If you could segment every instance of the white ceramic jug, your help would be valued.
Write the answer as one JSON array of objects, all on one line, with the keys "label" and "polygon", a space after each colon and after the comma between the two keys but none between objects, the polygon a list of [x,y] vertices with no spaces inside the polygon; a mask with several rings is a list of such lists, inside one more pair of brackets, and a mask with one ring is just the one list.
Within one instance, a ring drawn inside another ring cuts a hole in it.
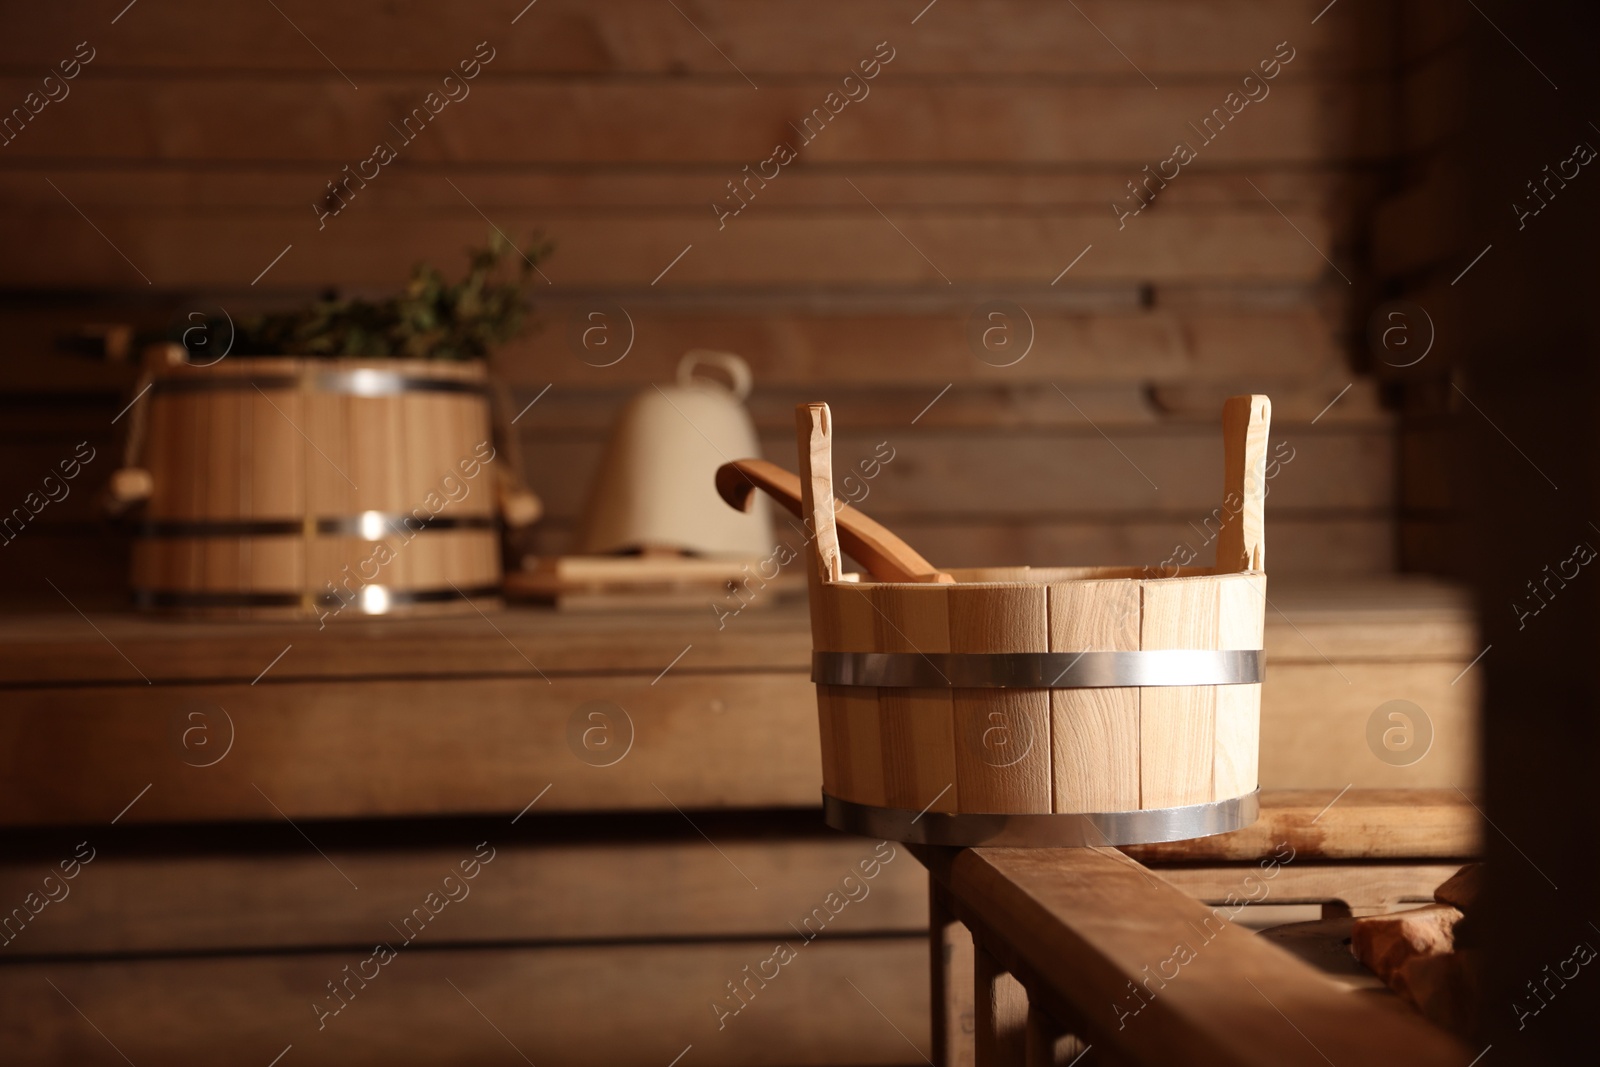
[{"label": "white ceramic jug", "polygon": [[[736,459],[761,456],[753,423],[742,402],[752,388],[749,366],[734,354],[698,349],[687,352],[678,365],[676,385],[647,387],[633,397],[619,416],[591,491],[576,551],[584,555],[666,548],[714,558],[765,558],[774,550],[771,516],[764,498],[747,514],[723,505],[713,481],[718,465]],[[703,372],[717,368],[726,376],[726,383]]]}]

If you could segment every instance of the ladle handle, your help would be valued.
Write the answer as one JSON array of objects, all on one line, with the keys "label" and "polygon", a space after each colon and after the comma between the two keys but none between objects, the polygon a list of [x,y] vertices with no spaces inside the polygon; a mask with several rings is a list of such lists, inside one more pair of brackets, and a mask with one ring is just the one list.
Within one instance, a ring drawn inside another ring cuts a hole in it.
[{"label": "ladle handle", "polygon": [[[852,507],[835,500],[833,552],[831,556],[815,532],[816,521],[808,524],[807,535],[819,541],[818,550],[829,571],[825,580],[837,580],[838,552],[840,548],[866,566],[876,580],[895,582],[952,583],[952,577],[942,573],[894,533]],[[716,485],[720,496],[731,506],[746,511],[755,489],[762,489],[802,521],[807,518],[799,476],[762,459],[746,459],[723,464],[716,473]]]}]

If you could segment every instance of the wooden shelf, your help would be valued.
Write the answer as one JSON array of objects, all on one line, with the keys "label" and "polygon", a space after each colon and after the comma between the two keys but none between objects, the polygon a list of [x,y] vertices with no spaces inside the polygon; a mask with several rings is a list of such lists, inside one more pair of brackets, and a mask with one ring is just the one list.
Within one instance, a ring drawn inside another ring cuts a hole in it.
[{"label": "wooden shelf", "polygon": [[[780,605],[752,607],[718,627],[718,615],[709,605],[699,612],[572,615],[527,606],[437,619],[340,618],[319,629],[316,622],[216,622],[136,614],[124,608],[87,608],[87,619],[69,610],[8,609],[0,619],[0,686],[135,684],[202,680],[250,682],[290,644],[294,648],[273,666],[261,683],[334,678],[395,677],[537,676],[529,660],[547,674],[618,673],[655,675],[689,644],[695,646],[673,671],[739,670],[809,672],[810,634],[804,602],[786,596]],[[1466,662],[1479,652],[1466,594],[1452,586],[1426,579],[1389,578],[1327,584],[1270,582],[1265,644],[1271,665],[1323,662],[1324,656],[1344,662]]]}]

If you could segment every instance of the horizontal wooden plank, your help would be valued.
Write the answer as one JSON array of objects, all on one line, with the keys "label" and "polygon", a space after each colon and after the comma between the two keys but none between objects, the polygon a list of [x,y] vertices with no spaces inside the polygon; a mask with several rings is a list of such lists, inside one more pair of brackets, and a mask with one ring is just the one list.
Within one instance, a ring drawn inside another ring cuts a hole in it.
[{"label": "horizontal wooden plank", "polygon": [[1179,842],[1131,846],[1125,851],[1145,864],[1263,860],[1275,856],[1286,843],[1298,860],[1364,860],[1457,859],[1477,855],[1481,844],[1481,820],[1469,797],[1450,788],[1385,789],[1356,787],[1344,791],[1342,787],[1320,790],[1276,789],[1263,792],[1261,817],[1252,826],[1231,833]]},{"label": "horizontal wooden plank", "polygon": [[1400,576],[1345,582],[1272,582],[1268,592],[1271,608],[1267,617],[1268,646],[1275,660],[1311,662],[1325,656],[1362,661],[1410,660],[1469,661],[1481,651],[1471,598],[1458,586],[1419,576]]},{"label": "horizontal wooden plank", "polygon": [[[1321,248],[1334,247],[1327,222],[1302,213],[1292,225],[1265,203],[1255,208],[1154,213],[1122,229],[1110,208],[1022,216],[991,210],[895,210],[888,220],[866,202],[814,215],[753,213],[721,229],[708,201],[642,217],[565,218],[524,211],[503,213],[494,223],[510,234],[542,230],[557,249],[541,270],[554,283],[569,287],[663,286],[676,292],[692,287],[975,285],[1048,286],[1088,244],[1096,248],[1072,269],[1074,283],[1313,282],[1329,272],[1328,263],[1295,229],[1296,225]],[[301,208],[210,217],[185,215],[158,217],[142,212],[101,213],[91,226],[63,200],[58,209],[0,220],[0,241],[11,252],[0,258],[0,286],[89,288],[143,285],[244,288],[271,265],[265,286],[399,285],[417,261],[456,265],[464,247],[483,244],[488,226],[468,204],[450,216],[407,217],[369,212],[336,218],[320,233],[310,190]]]},{"label": "horizontal wooden plank", "polygon": [[[759,385],[745,401],[752,420],[761,432],[773,432],[804,398],[825,395],[838,424],[864,431],[904,432],[913,422],[918,433],[955,429],[966,433],[1080,429],[1088,418],[1106,430],[1185,423],[1215,424],[1221,404],[1208,405],[1203,415],[1169,412],[1152,401],[1152,391],[1145,383],[1109,380],[1072,382],[1070,390],[1058,388],[1062,376],[1053,375],[1051,384],[1016,382],[1003,385],[986,373],[979,382],[935,379],[928,384]],[[554,387],[526,417],[529,429],[543,439],[570,433],[576,438],[608,431],[636,389],[596,390],[569,386],[556,393]],[[1367,430],[1391,424],[1376,402],[1376,390],[1357,385],[1318,423],[1360,425]],[[1288,407],[1304,413],[1282,417],[1283,424],[1308,423],[1349,380],[1342,379],[1339,386],[1301,389],[1288,394]],[[536,386],[514,389],[513,409],[519,411],[550,383],[546,378]],[[671,380],[676,360],[660,360],[662,372],[641,384]],[[553,367],[528,367],[531,375]],[[966,370],[950,364],[943,370]],[[853,320],[866,327],[871,320]]]},{"label": "horizontal wooden plank", "polygon": [[[1270,395],[1282,423],[1321,423],[1330,419],[1345,422],[1377,422],[1386,419],[1377,381],[1353,376],[1346,365],[1315,369],[1308,363],[1303,372],[1295,374],[1291,362],[1281,366],[1284,377],[1269,377],[1253,374],[1208,381],[1196,378],[1174,382],[1153,384],[1149,391],[1149,403],[1166,418],[1213,422],[1229,397],[1250,390]],[[1332,415],[1342,407],[1343,415]]]},{"label": "horizontal wooden plank", "polygon": [[[693,675],[680,668],[663,678],[524,678],[129,687],[108,701],[105,693],[67,688],[13,691],[0,718],[0,749],[16,761],[0,783],[0,825],[95,823],[111,819],[149,784],[150,790],[125,816],[129,823],[516,812],[539,796],[543,811],[805,807],[820,804],[820,762],[813,689],[804,675]],[[499,641],[485,626],[482,641]]]},{"label": "horizontal wooden plank", "polygon": [[[664,167],[582,164],[467,167],[423,162],[350,188],[366,213],[461,211],[465,196],[493,218],[506,211],[577,214],[603,211],[698,208],[729,195],[726,182],[745,178],[742,168],[699,162]],[[843,178],[872,189],[874,202],[886,207],[978,207],[1016,212],[1037,208],[1089,208],[1100,213],[1131,195],[1126,182],[1144,177],[1140,163],[1087,165],[1077,161],[998,169],[978,163],[917,167],[836,164],[823,169],[783,171],[781,178],[740,188],[760,205],[751,213],[862,206],[861,197]],[[328,180],[346,176],[336,167],[288,162],[269,167],[142,161],[110,166],[88,157],[64,163],[14,162],[0,177],[0,196],[17,207],[59,209],[62,198],[43,178],[60,184],[85,211],[135,209],[151,214],[269,210],[296,206],[325,190]],[[1385,190],[1376,172],[1342,167],[1288,168],[1270,165],[1197,168],[1159,190],[1160,208],[1260,207],[1263,194],[1281,206],[1342,216]]]},{"label": "horizontal wooden plank", "polygon": [[[489,0],[458,2],[442,27],[438,9],[420,0],[315,5],[297,1],[282,4],[283,13],[246,9],[219,20],[202,0],[184,0],[118,23],[93,68],[328,73],[330,61],[348,73],[405,71],[442,76],[484,36],[496,48],[493,73],[589,73],[738,76],[848,73],[886,37],[898,47],[890,69],[898,73],[1140,77],[1130,63],[1150,74],[1244,76],[1287,35],[1298,52],[1288,71],[1379,70],[1393,63],[1393,31],[1376,3],[1346,0],[1339,19],[1305,32],[1318,7],[1312,0],[1284,4],[1253,0],[1162,0],[1136,4],[1083,0],[1081,12],[1034,0],[989,0],[917,18],[891,0],[752,3],[700,0],[677,11],[649,0],[614,0],[601,8],[575,0],[544,0],[531,10]],[[17,29],[0,47],[0,65],[28,73],[82,36],[83,20],[51,10]],[[107,19],[116,14],[116,3],[99,3]],[[1113,50],[1093,27],[1120,45]]]},{"label": "horizontal wooden plank", "polygon": [[[962,307],[899,315],[796,313],[778,309],[762,314],[679,311],[636,304],[623,297],[611,303],[627,312],[622,318],[597,299],[541,304],[542,331],[496,356],[499,374],[531,391],[554,381],[558,389],[670,380],[681,353],[697,346],[739,353],[750,363],[758,388],[752,399],[757,419],[772,422],[785,404],[792,418],[791,395],[766,399],[775,388],[826,395],[846,426],[855,425],[849,388],[926,389],[895,422],[905,426],[943,385],[956,387],[916,423],[939,426],[975,385],[1004,391],[981,415],[987,425],[1043,424],[1078,417],[1049,383],[1103,385],[1122,382],[1294,379],[1313,380],[1342,369],[1343,357],[1323,316],[1309,307],[1255,313],[1143,311],[1087,314],[1053,307],[1045,293],[1016,292],[1007,301],[1023,310],[999,321],[1025,355],[1013,364],[968,340],[974,316],[983,319],[985,299],[972,298]],[[600,356],[582,347],[584,321],[603,323],[619,343],[631,332],[637,343],[624,361],[602,369]],[[1074,394],[1073,399],[1100,420],[1129,421]],[[1146,396],[1139,397],[1147,419],[1156,415]],[[537,427],[559,417],[541,410]],[[552,398],[567,404],[572,394],[552,393]],[[895,357],[902,352],[916,352],[914,361]],[[603,319],[586,320],[599,307]]]},{"label": "horizontal wooden plank", "polygon": [[[928,556],[950,567],[1009,566],[1147,566],[1157,572],[1187,544],[1195,549],[1198,558],[1209,560],[1213,551],[1182,518],[1107,516],[1074,519],[1029,515],[996,521],[974,515],[937,517],[910,516],[895,519],[895,531]],[[1333,514],[1315,511],[1273,515],[1274,575],[1300,580],[1323,580],[1335,575],[1371,578],[1392,573],[1397,556],[1395,516]],[[525,544],[531,558],[563,555],[577,543],[573,524],[544,523],[531,532]]]},{"label": "horizontal wooden plank", "polygon": [[[902,847],[838,834],[800,838],[717,837],[713,847],[685,822],[679,834],[620,842],[557,844],[513,843],[493,835],[513,832],[507,822],[480,830],[492,839],[480,850],[477,835],[450,849],[437,844],[405,849],[339,848],[322,839],[323,856],[305,846],[292,853],[244,852],[202,855],[131,853],[92,832],[95,859],[65,884],[67,895],[51,903],[24,927],[7,929],[6,958],[157,953],[216,953],[314,947],[344,949],[391,937],[389,923],[402,921],[432,892],[448,898],[437,925],[426,924],[427,939],[455,945],[718,938],[794,938],[793,923],[815,936],[926,932],[926,872]],[[12,861],[0,866],[0,899],[19,902],[37,891],[53,863]]]},{"label": "horizontal wooden plank", "polygon": [[1460,859],[1442,863],[1317,863],[1281,847],[1281,859],[1265,859],[1258,864],[1211,867],[1157,867],[1163,879],[1205,904],[1224,905],[1223,912],[1232,921],[1251,926],[1257,908],[1288,907],[1306,904],[1342,904],[1354,915],[1382,914],[1409,905],[1433,902],[1433,891],[1461,867]]},{"label": "horizontal wooden plank", "polygon": [[[905,431],[862,433],[843,427],[835,436],[836,464],[841,474],[887,439],[895,451],[860,504],[869,514],[889,524],[902,517],[981,513],[990,518],[1107,515],[1175,515],[1200,524],[1221,502],[1221,436],[1215,425],[1178,424],[1123,428],[1111,440],[1086,423],[1068,431],[912,431]],[[1280,464],[1269,486],[1269,508],[1386,510],[1392,505],[1394,441],[1390,429],[1380,426],[1279,426],[1274,456]],[[530,480],[553,519],[579,516],[603,448],[601,441],[540,440],[532,430],[525,444]],[[763,454],[792,467],[793,443],[775,434],[762,436]]]},{"label": "horizontal wooden plank", "polygon": [[[973,516],[991,522],[1025,516],[1057,518],[1094,515],[1200,521],[1222,502],[1216,480],[1221,461],[1214,411],[1203,422],[1162,418],[1132,387],[985,387],[960,389],[947,382],[927,390],[764,388],[752,403],[766,454],[782,465],[793,466],[792,448],[776,427],[797,398],[824,395],[837,402],[837,423],[852,429],[840,442],[840,474],[864,457],[893,455],[872,484],[870,512],[886,519]],[[1286,519],[1298,512],[1385,514],[1392,508],[1394,431],[1388,419],[1353,401],[1343,417],[1311,427],[1282,419],[1274,453],[1273,504]],[[120,398],[109,396],[103,406],[76,408],[17,427],[20,439],[0,440],[10,460],[0,476],[0,499],[20,505],[30,492],[41,494],[32,506],[38,522],[95,522],[103,514],[96,495],[123,461],[123,449],[108,414]],[[512,400],[512,411],[522,410],[523,474],[543,500],[548,521],[569,524],[583,512],[611,427],[634,390],[592,391],[542,389]],[[41,507],[43,478],[62,475],[62,461],[77,462],[75,478],[49,488],[56,498]],[[1040,494],[1028,474],[1058,464],[1057,491]]]},{"label": "horizontal wooden plank", "polygon": [[[1350,995],[1274,944],[1216,919],[1204,905],[1129,860],[1089,849],[969,849],[934,867],[953,898],[955,911],[974,931],[975,939],[1022,979],[1032,1000],[1057,1017],[1083,1021],[1086,1039],[1138,1062],[1163,1062],[1181,1050],[1182,1061],[1202,1067],[1360,1062],[1371,1055],[1401,1053],[1407,1063],[1457,1065],[1471,1056],[1462,1045],[1398,1006]],[[1138,997],[1137,988],[1165,960],[1184,969]]]},{"label": "horizontal wooden plank", "polygon": [[[1278,400],[1290,383],[1321,382],[1344,372],[1344,352],[1312,297],[1286,308],[1169,310],[1161,293],[1150,310],[1139,308],[1136,296],[1098,292],[1094,310],[1071,306],[1076,297],[1042,287],[1008,296],[1026,313],[1011,324],[1020,345],[1030,331],[1035,342],[1021,361],[1005,368],[979,358],[967,334],[986,297],[964,290],[959,294],[858,293],[852,303],[815,293],[770,294],[766,302],[751,307],[732,293],[696,294],[686,306],[626,293],[557,296],[535,291],[535,328],[494,354],[495,373],[528,403],[548,384],[555,389],[529,417],[531,427],[601,430],[610,424],[630,389],[671,380],[683,352],[699,346],[738,353],[750,363],[757,388],[750,399],[756,420],[772,426],[791,418],[797,390],[825,396],[849,424],[905,425],[948,383],[956,387],[916,423],[934,427],[951,420],[950,409],[971,410],[961,424],[1000,426],[1065,424],[1080,419],[1050,383],[1081,385],[1069,394],[1099,424],[1126,422],[1134,409],[1147,422],[1158,414],[1142,387],[1148,382],[1267,382],[1284,421],[1311,421],[1350,380],[1343,376],[1315,407],[1297,414]],[[111,420],[134,390],[131,370],[55,353],[56,341],[90,322],[125,321],[157,335],[200,298],[241,318],[259,309],[247,300],[220,293],[216,298],[170,297],[146,306],[111,305],[86,299],[36,311],[0,310],[0,319],[21,358],[0,369],[0,392],[96,393],[104,401],[94,429],[109,434]],[[1378,413],[1359,386],[1327,412],[1319,424]],[[6,414],[29,419],[29,440],[54,428],[32,398]],[[1096,391],[1118,392],[1120,412],[1097,402]],[[890,417],[885,409],[895,402],[907,406]],[[599,341],[620,346],[608,354]]]},{"label": "horizontal wooden plank", "polygon": [[[1019,93],[1014,85],[896,81],[891,66],[874,82],[871,95],[832,114],[824,102],[841,84],[834,77],[787,80],[758,92],[738,78],[647,81],[578,78],[516,80],[496,77],[492,67],[455,105],[443,101],[435,119],[423,103],[438,81],[374,74],[359,93],[331,69],[314,80],[205,76],[163,80],[98,73],[77,82],[70,98],[38,115],[5,149],[15,159],[82,159],[91,144],[95,160],[320,162],[353,168],[386,141],[405,163],[723,163],[754,167],[786,139],[799,151],[801,168],[822,163],[1093,163],[1137,161],[1154,165],[1187,141],[1203,165],[1381,159],[1389,150],[1394,117],[1383,78],[1279,83],[1256,105],[1235,94],[1236,116],[1223,103],[1240,81],[1171,84],[1156,97],[1148,84],[1069,86],[1045,83]],[[37,78],[0,77],[2,98],[20,100],[37,88]],[[820,108],[826,121],[812,120],[813,133],[803,137],[790,128]],[[421,114],[407,132],[399,126],[415,107]],[[1208,139],[1201,120],[1220,111]]]},{"label": "horizontal wooden plank", "polygon": [[[1026,565],[1139,565],[1160,568],[1178,546],[1192,543],[1202,555],[1210,551],[1180,518],[1098,517],[1080,519],[1028,518],[994,521],[972,516],[928,519],[912,517],[895,521],[897,532],[947,566]],[[9,602],[45,606],[45,595],[58,598],[39,577],[47,576],[86,610],[123,610],[128,603],[130,538],[92,525],[57,524],[42,520],[0,554],[0,584],[7,588]],[[1274,576],[1291,580],[1325,580],[1333,576],[1370,579],[1391,573],[1399,554],[1394,515],[1332,514],[1315,511],[1274,515]],[[575,531],[571,523],[542,523],[516,540],[526,558],[562,555],[574,545]],[[744,618],[759,614],[766,605],[759,602]]]},{"label": "horizontal wooden plank", "polygon": [[[556,1063],[578,1067],[661,1067],[693,1047],[691,1063],[755,1065],[899,1064],[918,1061],[928,1030],[928,952],[925,937],[806,943],[791,933],[788,963],[777,963],[775,941],[466,951],[403,948],[379,968],[370,949],[327,954],[25,965],[0,968],[0,996],[8,1006],[0,1025],[8,1063],[28,1067],[71,1063],[77,1065],[267,1063],[293,1045],[284,1063],[315,1065],[381,1062],[423,1065]],[[350,981],[341,1014],[320,1019],[313,1004],[338,1005],[326,983]],[[740,1004],[725,984],[750,981],[742,1009],[719,1018],[713,1003]],[[357,969],[379,976],[361,985]],[[763,967],[774,979],[747,978]]]},{"label": "horizontal wooden plank", "polygon": [[[0,750],[16,754],[0,785],[0,824],[100,824],[139,797],[126,822],[300,819],[517,812],[547,788],[540,811],[809,807],[817,805],[820,770],[814,693],[803,666],[810,645],[791,613],[794,668],[765,674],[699,673],[686,662],[660,678],[524,677],[168,685],[13,689],[0,720]],[[1306,625],[1273,615],[1266,631],[1270,665],[1263,688],[1260,779],[1266,788],[1471,786],[1476,774],[1476,678],[1453,682],[1469,658],[1376,662],[1342,659],[1276,657],[1273,650],[1309,637]],[[1421,755],[1399,760],[1372,741],[1373,714],[1398,699]],[[411,669],[443,670],[446,646],[437,642]],[[586,747],[580,738],[593,723],[616,748]],[[95,670],[93,646],[73,674]],[[611,750],[625,753],[609,766],[592,765]],[[188,648],[185,658],[202,659],[204,648]],[[132,669],[118,657],[122,678]]]},{"label": "horizontal wooden plank", "polygon": [[[993,394],[986,403],[953,391],[910,428],[910,420],[942,391],[903,396],[897,410],[860,394],[843,396],[838,419],[866,425],[841,442],[840,465],[874,454],[885,440],[897,451],[863,505],[946,565],[1160,564],[1182,550],[1209,559],[1205,521],[1221,502],[1214,426],[1183,422],[1125,425],[1130,418],[1152,418],[1131,404],[1135,394],[1103,393],[1099,401],[1075,389],[1070,403],[1053,387]],[[1353,403],[1348,424],[1325,418],[1315,428],[1282,427],[1281,455],[1294,457],[1274,480],[1273,515],[1283,538],[1280,573],[1379,573],[1394,560],[1392,439],[1387,424],[1360,424]],[[525,551],[550,555],[568,550],[603,449],[600,436],[625,392],[615,391],[598,398],[553,391],[523,419],[526,478],[545,503],[547,518],[523,540]],[[103,555],[121,555],[126,540],[100,525],[97,494],[119,461],[102,423],[87,438],[98,453],[65,498],[46,507],[6,549],[42,561],[64,558],[38,542],[53,537],[92,538]],[[11,461],[0,477],[0,494],[19,505],[78,443],[73,432],[8,447]],[[33,569],[0,558],[0,573],[15,575],[21,599],[47,591]],[[767,397],[756,408],[775,421],[801,391]],[[68,561],[47,565],[43,573],[57,583],[77,569]],[[789,442],[771,439],[767,453],[782,461]],[[1054,419],[1042,434],[1027,425]]]},{"label": "horizontal wooden plank", "polygon": [[[0,683],[9,687],[105,684],[143,688],[145,683],[132,664],[155,682],[249,682],[271,665],[257,689],[270,682],[393,677],[397,674],[442,679],[495,675],[538,680],[529,659],[557,679],[596,673],[652,680],[691,644],[671,674],[732,671],[790,673],[804,683],[812,646],[804,603],[746,610],[719,629],[715,612],[616,613],[581,617],[526,607],[492,613],[493,626],[477,615],[413,619],[339,617],[319,631],[316,621],[206,621],[132,613],[127,607],[84,604],[88,620],[44,598],[49,588],[36,580],[27,601],[0,615]],[[1480,652],[1470,601],[1459,588],[1426,579],[1367,579],[1336,582],[1271,583],[1265,643],[1273,663],[1325,664],[1324,655],[1337,661],[1467,663]]]},{"label": "horizontal wooden plank", "polygon": [[[1134,511],[1176,512],[1197,508],[1196,523],[1220,505],[1221,437],[1215,426],[1172,426],[1125,430],[1112,442],[1089,426],[1080,431],[1009,436],[1003,433],[939,434],[908,441],[874,484],[869,511],[883,517],[975,509],[992,515]],[[1280,426],[1273,456],[1281,465],[1269,485],[1270,507],[1384,508],[1392,498],[1393,437],[1385,427],[1302,427]],[[835,452],[841,459],[870,453],[870,443],[847,431],[835,435]],[[768,455],[783,456],[779,440],[762,440]],[[1015,491],[1026,484],[1033,498],[1026,502]]]},{"label": "horizontal wooden plank", "polygon": [[1262,691],[1260,782],[1268,789],[1331,788],[1471,788],[1477,782],[1479,749],[1479,672],[1466,670],[1471,657],[1482,650],[1481,646],[1458,661],[1410,663],[1269,663]]},{"label": "horizontal wooden plank", "polygon": [[[943,521],[913,517],[895,522],[896,530],[945,567],[1009,565],[1047,566],[1142,564],[1157,574],[1182,546],[1193,546],[1198,558],[1210,561],[1215,551],[1182,519],[1101,518],[1076,521],[1037,517],[986,523],[976,518]],[[1376,576],[1391,572],[1396,555],[1393,516],[1353,516],[1315,512],[1273,516],[1273,574],[1320,581],[1334,575]]]},{"label": "horizontal wooden plank", "polygon": [[810,637],[803,603],[774,611],[748,610],[719,630],[714,612],[618,613],[581,619],[534,607],[492,612],[489,621],[473,612],[445,617],[385,618],[338,616],[319,629],[317,620],[229,620],[225,625],[177,616],[133,613],[125,604],[82,603],[92,625],[66,607],[45,606],[48,587],[35,577],[26,599],[0,618],[0,685],[40,681],[145,685],[140,672],[155,680],[252,680],[271,665],[265,681],[393,676],[401,672],[418,677],[516,676],[538,680],[530,659],[554,678],[600,673],[653,679],[692,643],[694,648],[678,665],[686,672],[729,670],[803,672],[809,662]]}]

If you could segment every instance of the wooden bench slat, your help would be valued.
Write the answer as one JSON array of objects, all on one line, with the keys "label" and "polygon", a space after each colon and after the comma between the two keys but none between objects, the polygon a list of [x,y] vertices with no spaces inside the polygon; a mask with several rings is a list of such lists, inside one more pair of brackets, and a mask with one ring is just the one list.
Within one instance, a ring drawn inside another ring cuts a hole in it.
[{"label": "wooden bench slat", "polygon": [[1477,855],[1480,845],[1480,815],[1467,795],[1455,789],[1349,789],[1326,789],[1264,791],[1259,820],[1251,826],[1232,833],[1183,841],[1129,847],[1126,853],[1145,863],[1258,860],[1274,855],[1286,843],[1299,858],[1340,859],[1465,859]]},{"label": "wooden bench slat", "polygon": [[1472,1058],[1465,1048],[1394,1003],[1354,999],[1283,950],[1212,914],[1212,910],[1125,857],[1099,849],[1020,850],[971,848],[954,855],[931,855],[933,873],[951,889],[957,914],[973,928],[977,941],[1020,977],[1032,997],[1058,1017],[1081,1017],[1089,1031],[1083,1036],[1142,1062],[1168,1062],[1179,1049],[1184,1063],[1201,1067],[1323,1067],[1327,1062],[1368,1063],[1377,1048],[1419,1067],[1458,1067]]},{"label": "wooden bench slat", "polygon": [[[809,673],[811,642],[804,603],[741,612],[721,626],[708,603],[704,612],[570,614],[521,608],[491,614],[500,636],[479,615],[411,619],[342,617],[319,630],[316,621],[231,621],[225,626],[202,620],[135,614],[119,603],[115,608],[79,601],[93,625],[58,601],[58,610],[40,611],[37,600],[0,618],[0,685],[114,683],[141,687],[146,684],[128,661],[156,683],[166,680],[252,681],[290,644],[294,646],[263,679],[263,685],[295,679],[385,676],[450,677],[491,674],[537,677],[528,660],[550,673],[627,671],[653,677],[690,643],[695,646],[672,673],[735,669]],[[1478,650],[1469,606],[1457,588],[1429,581],[1382,579],[1274,586],[1266,627],[1269,689],[1274,666],[1309,664],[1348,663],[1437,664],[1447,684]]]},{"label": "wooden bench slat", "polygon": [[[797,940],[796,926],[807,936],[916,935],[928,928],[924,871],[904,848],[837,834],[796,838],[732,837],[712,827],[715,849],[685,822],[676,837],[589,843],[526,843],[509,839],[537,821],[531,816],[513,830],[508,820],[473,823],[476,832],[447,847],[437,841],[417,847],[336,847],[319,827],[308,828],[324,855],[303,844],[297,851],[162,854],[128,847],[86,830],[98,854],[76,879],[61,883],[67,893],[20,925],[9,911],[3,944],[7,958],[263,952],[358,946],[394,933],[389,923],[403,923],[433,894],[424,941],[464,946],[706,938]],[[51,860],[12,860],[0,865],[0,899],[17,905],[39,888]]]},{"label": "wooden bench slat", "polygon": [[[380,968],[371,949],[190,959],[13,965],[0,969],[0,1042],[8,1067],[151,1065],[206,1067],[221,1063],[267,1064],[291,1044],[279,1067],[334,1067],[357,1062],[422,1066],[554,1064],[576,1067],[665,1066],[688,1050],[682,1065],[922,1063],[926,1050],[926,954],[920,937],[819,940],[807,945],[791,934],[789,955],[775,953],[776,940],[487,949],[402,947]],[[336,980],[346,1005],[320,1028],[314,1005],[339,1006],[327,983]]]},{"label": "wooden bench slat", "polygon": [[[812,686],[798,677],[784,685],[761,673],[690,673],[679,667],[653,684],[648,676],[517,678],[340,681],[184,686],[138,685],[121,689],[53,688],[12,691],[0,716],[0,753],[16,753],[12,773],[0,776],[0,826],[103,824],[150,786],[121,824],[516,813],[547,788],[537,811],[649,811],[816,806],[820,773]],[[607,767],[589,764],[581,731],[592,720],[623,753]],[[191,714],[219,753],[185,750],[181,732]]]}]

